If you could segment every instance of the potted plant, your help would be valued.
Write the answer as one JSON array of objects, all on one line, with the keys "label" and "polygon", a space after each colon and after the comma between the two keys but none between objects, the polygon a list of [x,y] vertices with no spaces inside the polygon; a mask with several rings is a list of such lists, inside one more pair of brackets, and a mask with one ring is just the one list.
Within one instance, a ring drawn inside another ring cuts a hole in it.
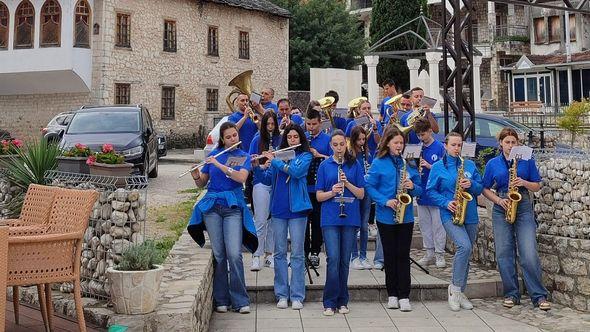
[{"label": "potted plant", "polygon": [[119,177],[115,185],[118,186],[125,186],[125,181],[124,177],[130,176],[133,166],[131,163],[126,163],[123,156],[115,152],[113,146],[110,144],[104,144],[99,152],[89,156],[86,162],[89,166],[91,176],[92,175],[102,175]]},{"label": "potted plant", "polygon": [[18,151],[22,148],[23,144],[22,140],[14,139],[4,139],[0,141],[0,168],[6,168],[7,164],[10,159],[18,158]]},{"label": "potted plant", "polygon": [[110,290],[111,298],[117,313],[130,315],[137,314],[144,314],[149,313],[155,310],[158,301],[160,284],[164,270],[160,264],[164,261],[164,257],[158,249],[153,241],[146,241],[141,244],[135,244],[123,251],[119,264],[115,267],[111,267],[107,269],[107,275],[110,281]]},{"label": "potted plant", "polygon": [[58,157],[58,170],[66,172],[76,173],[89,174],[89,166],[86,162],[88,158],[92,153],[90,149],[87,146],[80,143],[78,143],[69,150],[63,152],[61,156]]}]

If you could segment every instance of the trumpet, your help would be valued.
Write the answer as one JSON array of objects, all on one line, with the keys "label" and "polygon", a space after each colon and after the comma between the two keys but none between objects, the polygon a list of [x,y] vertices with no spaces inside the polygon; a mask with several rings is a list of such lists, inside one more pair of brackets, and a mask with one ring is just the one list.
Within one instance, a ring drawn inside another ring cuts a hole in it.
[{"label": "trumpet", "polygon": [[257,125],[259,125],[260,120],[258,114],[255,113],[251,107],[247,107],[245,111],[246,112],[247,112],[249,118]]},{"label": "trumpet", "polygon": [[[300,146],[302,144],[298,144],[296,145],[290,146],[286,148],[281,149],[273,151],[270,151],[270,153],[274,155],[277,153],[294,149]],[[251,158],[252,161],[257,160],[264,158],[266,158],[262,155],[259,155]]]},{"label": "trumpet", "polygon": [[[207,161],[203,161],[195,166],[179,175],[178,178],[180,178],[205,165]],[[222,155],[227,152],[231,151],[243,142],[239,141],[228,148],[214,155],[213,157],[216,158]]]}]

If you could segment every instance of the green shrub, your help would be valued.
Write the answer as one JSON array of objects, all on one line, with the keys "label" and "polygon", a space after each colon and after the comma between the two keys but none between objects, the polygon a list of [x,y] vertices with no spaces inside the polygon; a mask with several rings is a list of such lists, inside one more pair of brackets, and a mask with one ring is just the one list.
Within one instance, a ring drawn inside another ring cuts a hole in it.
[{"label": "green shrub", "polygon": [[583,134],[585,130],[584,125],[584,117],[588,115],[590,111],[590,99],[586,99],[579,102],[575,101],[566,108],[564,115],[557,119],[557,123],[559,127],[564,129],[571,134],[571,139],[570,143],[573,148],[575,140],[577,134]]},{"label": "green shrub", "polygon": [[144,271],[153,269],[164,261],[164,258],[161,251],[153,241],[148,240],[140,244],[133,245],[123,251],[121,260],[117,266],[116,269],[120,271]]}]

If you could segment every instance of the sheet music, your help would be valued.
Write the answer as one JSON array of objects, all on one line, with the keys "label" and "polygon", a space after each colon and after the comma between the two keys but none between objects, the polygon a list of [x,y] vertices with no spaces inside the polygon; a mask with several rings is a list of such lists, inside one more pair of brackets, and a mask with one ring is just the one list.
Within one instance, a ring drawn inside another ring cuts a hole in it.
[{"label": "sheet music", "polygon": [[508,160],[518,159],[521,160],[529,160],[532,158],[532,154],[533,150],[531,147],[527,146],[514,146],[511,150],[511,151],[509,155]]},{"label": "sheet music", "polygon": [[476,149],[477,143],[469,142],[463,142],[463,144],[461,152],[461,156],[464,157],[474,158],[476,154]]},{"label": "sheet music", "polygon": [[433,108],[437,102],[437,99],[431,97],[425,96],[424,96],[421,101],[420,100],[419,106],[424,106],[426,105],[430,107],[431,108]]},{"label": "sheet music", "polygon": [[275,154],[275,158],[277,158],[281,160],[287,162],[285,161],[291,160],[295,158],[296,154],[294,150],[285,150],[287,151],[283,151],[277,152]]},{"label": "sheet music", "polygon": [[403,159],[408,159],[419,158],[422,150],[422,143],[418,143],[420,144],[406,144],[403,154]]},{"label": "sheet music", "polygon": [[240,157],[236,156],[232,156],[228,158],[225,164],[227,166],[232,168],[235,167],[239,166],[243,166],[246,160],[246,157],[244,156]]},{"label": "sheet music", "polygon": [[366,115],[359,117],[354,119],[354,120],[356,124],[357,125],[361,126],[365,124],[370,123],[370,120],[368,115]]}]

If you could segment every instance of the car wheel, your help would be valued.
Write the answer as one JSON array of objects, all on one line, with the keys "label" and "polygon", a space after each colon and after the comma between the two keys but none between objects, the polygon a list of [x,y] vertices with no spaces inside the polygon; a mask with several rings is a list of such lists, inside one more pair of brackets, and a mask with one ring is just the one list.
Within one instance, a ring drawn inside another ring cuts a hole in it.
[{"label": "car wheel", "polygon": [[157,178],[158,174],[158,160],[156,159],[154,168],[148,173],[149,178]]}]

